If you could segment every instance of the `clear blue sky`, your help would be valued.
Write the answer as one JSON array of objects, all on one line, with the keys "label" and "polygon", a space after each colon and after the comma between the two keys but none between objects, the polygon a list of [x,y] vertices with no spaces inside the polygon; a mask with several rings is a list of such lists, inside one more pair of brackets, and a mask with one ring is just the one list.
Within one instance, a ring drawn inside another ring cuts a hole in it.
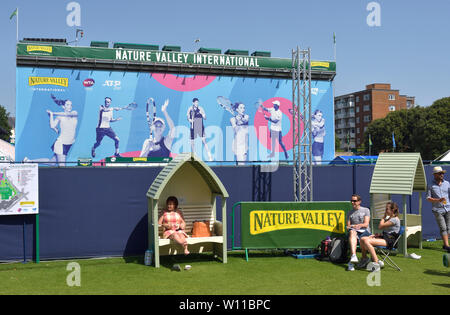
[{"label": "clear blue sky", "polygon": [[[337,76],[335,80],[335,94],[340,95],[364,89],[366,84],[381,82],[391,83],[394,89],[399,89],[401,94],[415,96],[417,105],[428,106],[435,100],[450,95],[450,0],[417,1],[399,0],[377,0],[381,7],[381,27],[369,27],[365,21],[370,12],[365,9],[370,0],[280,0],[276,1],[260,0],[172,0],[168,1],[140,0],[114,1],[110,0],[76,0],[81,6],[81,27],[85,32],[85,36],[78,46],[87,46],[94,40],[165,45],[177,45],[182,47],[182,51],[193,51],[200,47],[235,49],[271,51],[273,57],[291,58],[291,50],[297,46],[312,49],[312,59],[317,60],[333,60],[333,31],[337,37]],[[74,39],[76,27],[69,27],[66,23],[67,12],[66,7],[71,0],[15,0],[0,2],[0,27],[2,38],[0,53],[0,102],[14,117],[15,113],[15,61],[16,21],[8,19],[15,8],[19,6],[19,37],[45,37]],[[200,44],[194,44],[195,38],[200,38]]]}]

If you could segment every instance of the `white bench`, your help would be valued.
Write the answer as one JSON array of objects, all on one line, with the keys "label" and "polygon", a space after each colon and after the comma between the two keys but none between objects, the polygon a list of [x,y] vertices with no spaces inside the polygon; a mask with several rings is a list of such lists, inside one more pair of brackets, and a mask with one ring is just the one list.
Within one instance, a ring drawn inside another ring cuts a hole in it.
[{"label": "white bench", "polygon": [[[221,229],[221,222],[216,221],[212,205],[182,205],[180,209],[184,217],[186,225],[185,232],[190,236],[187,239],[189,253],[217,252],[219,254],[222,249],[224,242]],[[159,240],[158,240],[160,251],[160,255],[175,255],[184,253],[182,246],[170,239],[164,239],[162,235],[164,230],[162,226],[159,226]],[[193,224],[196,221],[208,221],[211,233],[211,237],[191,237]],[[159,217],[163,214],[163,209],[159,207]]]}]

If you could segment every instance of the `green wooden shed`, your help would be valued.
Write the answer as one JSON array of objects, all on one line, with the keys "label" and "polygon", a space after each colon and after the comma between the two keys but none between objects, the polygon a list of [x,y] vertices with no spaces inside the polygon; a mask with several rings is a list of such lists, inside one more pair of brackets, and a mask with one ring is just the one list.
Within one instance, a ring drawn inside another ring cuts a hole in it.
[{"label": "green wooden shed", "polygon": [[[160,255],[176,255],[183,252],[182,247],[171,240],[162,238],[162,228],[158,226],[158,221],[168,196],[176,196],[179,201],[179,208],[183,213],[186,224],[186,232],[190,234],[194,221],[209,221],[212,235],[208,237],[188,237],[188,245],[190,253],[212,252],[221,258],[223,263],[227,263],[226,210],[226,201],[229,196],[221,181],[209,166],[193,154],[187,153],[178,155],[162,169],[151,185],[146,195],[148,199],[148,248],[153,251],[155,268],[160,266]],[[216,200],[221,197],[222,222],[217,221],[216,214]]]},{"label": "green wooden shed", "polygon": [[[381,153],[378,158],[373,173],[370,187],[371,203],[371,222],[372,232],[377,227],[380,220],[383,216],[386,202],[391,200],[392,195],[402,195],[402,205],[398,205],[401,213],[400,217],[402,224],[405,228],[405,233],[400,241],[399,248],[400,252],[407,256],[407,248],[408,244],[414,244],[422,248],[422,193],[427,191],[427,184],[424,167],[420,153]],[[419,192],[419,204],[414,206],[418,208],[418,214],[407,214],[407,206],[406,197],[411,196],[414,192]]]}]

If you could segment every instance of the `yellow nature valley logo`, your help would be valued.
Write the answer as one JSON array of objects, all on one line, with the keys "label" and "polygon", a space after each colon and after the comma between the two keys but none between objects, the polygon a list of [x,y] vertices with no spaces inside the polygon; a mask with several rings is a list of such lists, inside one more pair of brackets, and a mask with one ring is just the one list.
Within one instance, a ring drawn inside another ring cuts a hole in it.
[{"label": "yellow nature valley logo", "polygon": [[27,52],[32,52],[36,51],[43,52],[52,53],[52,46],[48,46],[32,45],[27,45]]},{"label": "yellow nature valley logo", "polygon": [[55,85],[64,87],[68,87],[68,85],[69,79],[67,78],[45,77],[29,77],[29,86],[44,85]]},{"label": "yellow nature valley logo", "polygon": [[292,210],[288,211],[270,210],[263,210],[259,211],[250,211],[250,233],[253,235],[288,229],[307,229],[320,230],[338,233],[345,233],[345,212],[342,210]]},{"label": "yellow nature valley logo", "polygon": [[315,61],[311,62],[311,66],[314,68],[315,67],[329,68],[330,64],[329,62],[316,62],[318,61],[314,62]]}]

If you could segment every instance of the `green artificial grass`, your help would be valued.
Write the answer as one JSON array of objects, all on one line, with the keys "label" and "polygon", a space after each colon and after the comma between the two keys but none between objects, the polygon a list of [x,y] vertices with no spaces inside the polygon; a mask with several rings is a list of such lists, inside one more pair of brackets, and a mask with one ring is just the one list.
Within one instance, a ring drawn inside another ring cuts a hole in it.
[{"label": "green artificial grass", "polygon": [[[443,266],[442,259],[443,253],[442,242],[424,243],[424,249],[412,248],[408,250],[422,256],[421,260],[415,260],[398,255],[392,258],[403,270],[398,271],[386,265],[381,271],[380,286],[370,286],[366,283],[369,272],[364,270],[346,271],[346,264],[338,265],[313,259],[297,259],[286,255],[281,251],[250,251],[249,262],[245,260],[244,251],[229,252],[228,263],[224,264],[208,255],[201,255],[162,257],[160,269],[143,265],[143,257],[136,257],[42,262],[38,264],[32,263],[0,264],[0,294],[99,294],[156,294],[169,295],[173,294],[200,295],[258,295],[341,294],[391,294],[394,288],[396,294],[405,294],[448,295],[450,291],[450,269]],[[66,279],[72,270],[66,270],[68,263],[75,261],[81,266],[81,287],[71,287],[66,284]],[[171,271],[172,264],[180,264],[182,268],[187,264],[192,266],[192,270]]]}]

